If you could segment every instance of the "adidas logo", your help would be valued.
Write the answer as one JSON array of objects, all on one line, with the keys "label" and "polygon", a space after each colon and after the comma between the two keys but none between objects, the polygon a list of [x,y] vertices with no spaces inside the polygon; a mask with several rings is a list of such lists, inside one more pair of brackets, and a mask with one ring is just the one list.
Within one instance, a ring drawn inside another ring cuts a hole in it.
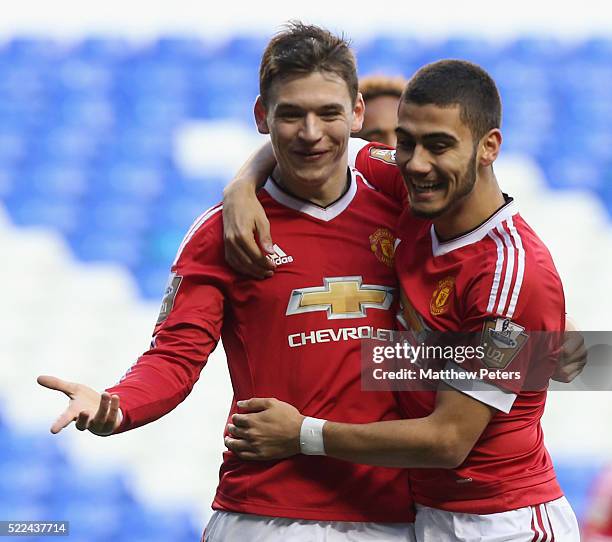
[{"label": "adidas logo", "polygon": [[273,244],[274,255],[267,255],[275,265],[279,266],[279,265],[293,262],[293,257],[286,254],[277,244]]}]

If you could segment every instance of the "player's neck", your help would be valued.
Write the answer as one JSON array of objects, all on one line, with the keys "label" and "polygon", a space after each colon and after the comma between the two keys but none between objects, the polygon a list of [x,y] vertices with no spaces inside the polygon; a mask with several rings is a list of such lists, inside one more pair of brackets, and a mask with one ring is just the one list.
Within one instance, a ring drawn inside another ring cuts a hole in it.
[{"label": "player's neck", "polygon": [[293,175],[287,175],[278,165],[275,169],[272,176],[275,181],[283,190],[296,198],[310,202],[321,207],[326,207],[338,200],[346,192],[350,178],[348,171],[348,164],[343,164],[329,177],[319,183],[315,182],[311,183],[301,181]]},{"label": "player's neck", "polygon": [[433,220],[436,233],[441,240],[447,240],[455,238],[476,228],[490,218],[499,209],[506,203],[504,197],[492,169],[479,177],[471,193],[458,202],[449,212]]}]

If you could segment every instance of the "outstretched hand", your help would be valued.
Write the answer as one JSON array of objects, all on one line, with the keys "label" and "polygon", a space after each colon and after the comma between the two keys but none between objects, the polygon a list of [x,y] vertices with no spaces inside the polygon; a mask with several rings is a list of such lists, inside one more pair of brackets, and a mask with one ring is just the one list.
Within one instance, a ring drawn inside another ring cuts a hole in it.
[{"label": "outstretched hand", "polygon": [[64,393],[70,400],[67,408],[57,419],[51,427],[51,433],[56,434],[74,421],[77,429],[81,431],[88,430],[97,435],[102,436],[110,435],[121,424],[121,417],[119,411],[119,395],[111,395],[106,392],[100,393],[85,385],[66,381],[53,376],[43,375],[38,377],[37,381],[41,386]]},{"label": "outstretched hand", "polygon": [[246,401],[238,401],[238,406],[243,413],[233,414],[231,423],[226,426],[229,434],[225,439],[225,446],[242,460],[269,460],[285,458],[300,453],[300,433],[302,422],[304,418],[296,408],[289,404],[273,398],[254,398]]}]

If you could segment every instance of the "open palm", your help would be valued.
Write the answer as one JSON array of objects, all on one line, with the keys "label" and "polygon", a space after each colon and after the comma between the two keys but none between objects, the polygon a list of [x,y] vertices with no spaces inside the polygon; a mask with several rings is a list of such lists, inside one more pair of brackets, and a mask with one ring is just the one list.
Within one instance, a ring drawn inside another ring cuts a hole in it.
[{"label": "open palm", "polygon": [[82,384],[66,381],[53,376],[42,375],[36,380],[39,384],[47,388],[62,392],[69,398],[69,403],[67,408],[52,425],[50,433],[57,434],[74,420],[77,429],[82,431],[88,430],[97,435],[104,436],[111,434],[119,425],[121,421],[119,409],[119,395],[111,395],[106,392],[100,393],[93,389]]}]

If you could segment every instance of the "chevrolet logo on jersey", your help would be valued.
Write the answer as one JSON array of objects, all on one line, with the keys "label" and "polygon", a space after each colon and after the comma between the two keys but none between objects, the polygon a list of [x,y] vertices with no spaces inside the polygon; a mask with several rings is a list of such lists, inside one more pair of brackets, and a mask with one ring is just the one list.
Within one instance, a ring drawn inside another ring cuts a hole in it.
[{"label": "chevrolet logo on jersey", "polygon": [[362,284],[362,277],[357,276],[343,277],[324,278],[324,286],[296,289],[292,291],[287,309],[286,315],[291,315],[319,311],[327,311],[327,319],[359,318],[365,317],[368,308],[387,310],[392,305],[394,288],[380,285],[372,285]]}]

